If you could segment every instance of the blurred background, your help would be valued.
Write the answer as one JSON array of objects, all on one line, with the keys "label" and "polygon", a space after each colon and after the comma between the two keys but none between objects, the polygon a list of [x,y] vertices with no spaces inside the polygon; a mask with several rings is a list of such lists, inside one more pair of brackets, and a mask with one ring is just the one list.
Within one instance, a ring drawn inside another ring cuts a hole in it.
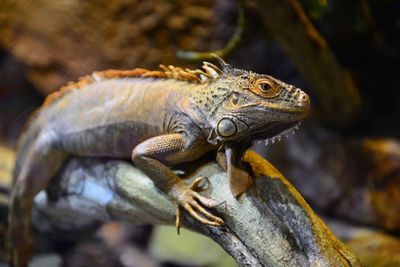
[{"label": "blurred background", "polygon": [[[4,260],[4,234],[6,227],[6,212],[7,190],[18,136],[29,115],[38,107],[46,96],[67,82],[75,80],[96,70],[142,68],[156,69],[161,64],[195,68],[201,65],[202,58],[208,58],[209,54],[189,54],[184,51],[216,52],[235,67],[268,74],[303,89],[312,98],[312,113],[295,135],[274,144],[256,143],[254,149],[268,159],[289,178],[314,209],[328,224],[339,238],[348,244],[365,266],[400,266],[400,88],[398,80],[400,60],[400,0],[242,0],[145,0],[82,1],[74,0],[0,0],[0,184],[1,188],[0,231],[2,239],[0,258]],[[112,223],[102,226],[94,226],[88,234],[44,233],[38,228],[35,232],[35,266],[235,266],[233,260],[209,240],[186,231],[178,237],[173,229],[167,227],[135,226],[118,223]]]}]

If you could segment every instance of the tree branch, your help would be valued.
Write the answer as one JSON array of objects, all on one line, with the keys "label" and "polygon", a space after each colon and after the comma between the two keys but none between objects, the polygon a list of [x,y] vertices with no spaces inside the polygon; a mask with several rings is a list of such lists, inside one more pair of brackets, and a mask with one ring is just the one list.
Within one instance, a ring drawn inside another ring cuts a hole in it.
[{"label": "tree branch", "polygon": [[[254,185],[248,193],[238,199],[233,198],[229,190],[225,172],[214,162],[205,163],[185,169],[189,180],[201,175],[209,178],[209,187],[203,194],[225,202],[213,211],[221,216],[226,222],[225,226],[219,228],[202,225],[184,212],[183,217],[183,226],[211,237],[233,256],[240,266],[360,266],[358,260],[341,242],[337,240],[328,228],[314,213],[304,200],[288,181],[268,162],[250,150],[245,156],[245,160],[250,164],[256,178]],[[129,163],[122,161],[108,161],[100,159],[72,159],[59,176],[49,187],[49,198],[43,191],[35,199],[37,209],[54,225],[71,229],[82,227],[99,220],[108,221],[117,218],[122,219],[138,224],[174,224],[175,206],[163,192],[156,188],[150,179]]]}]

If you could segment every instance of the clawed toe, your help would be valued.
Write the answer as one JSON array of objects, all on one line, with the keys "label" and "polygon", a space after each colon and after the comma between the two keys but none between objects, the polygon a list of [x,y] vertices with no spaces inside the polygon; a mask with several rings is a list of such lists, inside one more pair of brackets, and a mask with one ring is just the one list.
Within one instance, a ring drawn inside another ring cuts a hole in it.
[{"label": "clawed toe", "polygon": [[[183,208],[192,216],[197,220],[204,224],[218,227],[224,225],[224,221],[220,218],[214,215],[209,212],[199,204],[195,202],[191,205],[187,204],[183,205]],[[176,211],[176,220],[175,224],[177,231],[178,234],[180,234],[181,220],[181,211],[180,206],[177,206]]]},{"label": "clawed toe", "polygon": [[201,177],[203,176],[196,178],[189,187],[191,189],[194,191],[202,191],[207,190],[209,184],[209,180],[205,177]]},{"label": "clawed toe", "polygon": [[196,198],[200,203],[209,208],[214,208],[218,206],[219,206],[225,202],[226,201],[218,201],[211,198],[208,198],[203,196],[196,192],[194,192],[194,198]]},{"label": "clawed toe", "polygon": [[211,208],[215,207],[223,203],[207,197],[201,195],[195,190],[203,189],[208,181],[206,177],[199,177],[189,186],[180,186],[180,187],[175,194],[178,204],[176,211],[176,228],[179,235],[181,224],[181,212],[180,207],[182,207],[193,217],[201,223],[213,226],[221,226],[225,223],[222,219],[216,216],[211,213],[205,208],[202,205],[206,207]]}]

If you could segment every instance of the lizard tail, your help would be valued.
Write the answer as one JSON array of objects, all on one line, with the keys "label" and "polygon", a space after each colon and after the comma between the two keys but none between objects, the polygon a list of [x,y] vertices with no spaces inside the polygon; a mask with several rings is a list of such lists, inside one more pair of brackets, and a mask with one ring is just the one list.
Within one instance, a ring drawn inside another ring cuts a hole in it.
[{"label": "lizard tail", "polygon": [[13,171],[13,186],[19,176],[24,162],[32,144],[34,143],[33,141],[37,138],[41,131],[40,127],[35,123],[33,122],[25,131],[21,136],[18,142],[17,151],[17,155],[14,168]]}]

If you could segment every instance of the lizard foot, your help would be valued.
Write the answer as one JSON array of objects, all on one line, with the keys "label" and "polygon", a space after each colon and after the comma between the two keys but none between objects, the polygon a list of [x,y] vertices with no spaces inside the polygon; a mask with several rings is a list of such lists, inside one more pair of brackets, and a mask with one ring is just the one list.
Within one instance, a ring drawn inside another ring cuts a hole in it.
[{"label": "lizard foot", "polygon": [[199,177],[189,186],[182,183],[175,185],[171,190],[170,196],[177,202],[176,217],[176,228],[179,235],[181,224],[181,206],[192,216],[199,221],[204,224],[215,226],[221,226],[225,223],[222,219],[212,214],[208,211],[202,206],[200,204],[204,205],[205,207],[212,208],[217,206],[222,203],[213,199],[205,197],[199,194],[198,191],[204,190],[205,185],[208,184],[206,177]]}]

